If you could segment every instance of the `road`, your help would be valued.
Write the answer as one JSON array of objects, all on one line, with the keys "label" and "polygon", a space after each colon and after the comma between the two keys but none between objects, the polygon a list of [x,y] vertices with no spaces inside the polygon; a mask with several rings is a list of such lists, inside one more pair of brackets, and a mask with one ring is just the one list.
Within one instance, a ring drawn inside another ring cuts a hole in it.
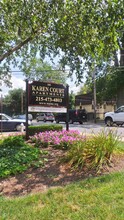
[{"label": "road", "polygon": [[[69,130],[77,130],[82,133],[86,135],[93,134],[97,134],[102,131],[108,131],[110,130],[114,132],[124,141],[124,126],[120,127],[116,126],[110,127],[106,127],[104,123],[97,123],[85,122],[85,123],[81,125],[77,123],[71,124],[69,124]],[[51,122],[45,122],[47,123],[41,122],[36,122],[36,120],[33,120],[33,125],[48,124]],[[7,135],[11,133],[12,134],[16,132],[2,132],[4,133],[0,133],[0,137],[2,135]],[[66,129],[66,124],[64,123],[58,123],[61,124],[63,127],[63,129]]]},{"label": "road", "polygon": [[[110,130],[114,132],[115,132],[115,135],[116,133],[119,137],[124,139],[124,126],[120,127],[116,126],[111,127],[107,127],[103,122],[101,123],[95,123],[97,124],[90,122],[85,122],[84,124],[80,125],[79,123],[69,124],[69,130],[78,130],[78,131],[87,135],[88,134],[97,134],[102,131],[106,131],[106,132]],[[44,123],[45,122],[38,122],[38,123],[35,121],[33,121],[33,124],[36,125],[44,124]],[[66,124],[64,123],[58,123],[62,125],[65,130],[66,128]],[[48,124],[51,122],[46,122],[45,124]]]}]

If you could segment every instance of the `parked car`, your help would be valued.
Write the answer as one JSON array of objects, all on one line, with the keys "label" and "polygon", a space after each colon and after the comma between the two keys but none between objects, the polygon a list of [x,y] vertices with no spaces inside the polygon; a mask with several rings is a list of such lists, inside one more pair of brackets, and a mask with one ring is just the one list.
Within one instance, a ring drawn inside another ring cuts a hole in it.
[{"label": "parked car", "polygon": [[66,113],[58,113],[55,115],[55,119],[56,123],[62,122],[66,122]]},{"label": "parked car", "polygon": [[123,125],[124,123],[124,106],[120,106],[115,112],[109,112],[105,113],[105,124],[108,126],[112,126],[114,123],[118,125]]},{"label": "parked car", "polygon": [[[70,123],[79,122],[80,124],[84,124],[82,123],[87,121],[87,113],[85,109],[81,109],[83,110],[69,110],[69,121]],[[58,113],[55,117],[56,124],[57,123],[62,122],[66,122],[66,113]]]},{"label": "parked car", "polygon": [[[19,115],[14,115],[13,118],[16,119],[25,119],[26,121],[26,114],[21,114]],[[33,118],[32,114],[28,114],[28,120],[32,121],[33,119]]]},{"label": "parked car", "polygon": [[37,122],[42,121],[47,122],[45,121],[49,121],[54,122],[55,121],[55,117],[54,117],[53,113],[38,113],[36,117]]},{"label": "parked car", "polygon": [[[17,131],[21,130],[21,125],[23,122],[24,127],[26,124],[26,120],[24,119],[14,119],[11,117],[3,113],[0,113],[0,131],[12,131],[16,130]],[[31,121],[28,121],[28,125],[31,125]]]}]

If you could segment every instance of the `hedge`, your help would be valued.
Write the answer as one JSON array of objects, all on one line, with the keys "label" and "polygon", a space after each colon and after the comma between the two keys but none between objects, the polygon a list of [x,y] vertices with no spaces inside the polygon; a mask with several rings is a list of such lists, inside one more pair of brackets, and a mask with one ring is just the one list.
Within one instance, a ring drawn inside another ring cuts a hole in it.
[{"label": "hedge", "polygon": [[51,125],[52,124],[46,124],[48,125],[43,125],[33,126],[29,126],[28,130],[29,128],[29,136],[33,136],[35,133],[43,132],[52,130],[53,131],[61,131],[63,128],[63,126],[61,125],[56,124],[58,125],[55,124]]}]

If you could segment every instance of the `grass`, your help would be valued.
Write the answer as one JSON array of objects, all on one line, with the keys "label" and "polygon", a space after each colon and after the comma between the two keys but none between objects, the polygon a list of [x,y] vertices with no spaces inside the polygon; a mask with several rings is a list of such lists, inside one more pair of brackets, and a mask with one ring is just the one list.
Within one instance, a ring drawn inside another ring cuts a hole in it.
[{"label": "grass", "polygon": [[114,220],[124,220],[124,172],[119,172],[121,173],[116,173],[109,175],[102,176],[94,178],[89,178],[83,181],[77,182],[69,185],[65,187],[61,187],[49,190],[45,193],[41,194],[41,193],[33,195],[29,195],[24,197],[14,198],[8,198],[0,197],[0,220],[67,220]]}]

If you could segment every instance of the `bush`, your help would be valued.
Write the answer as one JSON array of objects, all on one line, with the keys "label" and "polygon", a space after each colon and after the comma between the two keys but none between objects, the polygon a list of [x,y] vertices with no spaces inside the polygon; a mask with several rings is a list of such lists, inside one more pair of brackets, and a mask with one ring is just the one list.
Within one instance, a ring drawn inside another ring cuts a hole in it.
[{"label": "bush", "polygon": [[69,162],[72,167],[76,168],[85,166],[89,169],[94,169],[98,170],[104,166],[102,165],[109,164],[111,157],[112,154],[118,143],[118,139],[116,135],[111,131],[108,132],[102,132],[97,135],[90,138],[87,138],[86,141],[79,141],[72,145],[68,152],[67,153],[64,158],[64,161]]},{"label": "bush", "polygon": [[[35,165],[35,161],[37,165],[41,164],[44,162],[39,160],[40,155],[44,153],[42,150],[42,152],[38,149],[33,147],[30,145],[25,143],[23,138],[20,136],[9,136],[1,141],[0,144],[0,177],[4,177],[8,176],[12,174],[20,173],[24,171],[29,167],[32,165]],[[38,164],[37,163],[38,160]]]},{"label": "bush", "polygon": [[58,125],[54,124],[53,125],[49,124],[45,125],[33,126],[29,126],[29,136],[32,136],[36,134],[37,133],[48,131],[61,131],[63,129],[62,125]]}]

